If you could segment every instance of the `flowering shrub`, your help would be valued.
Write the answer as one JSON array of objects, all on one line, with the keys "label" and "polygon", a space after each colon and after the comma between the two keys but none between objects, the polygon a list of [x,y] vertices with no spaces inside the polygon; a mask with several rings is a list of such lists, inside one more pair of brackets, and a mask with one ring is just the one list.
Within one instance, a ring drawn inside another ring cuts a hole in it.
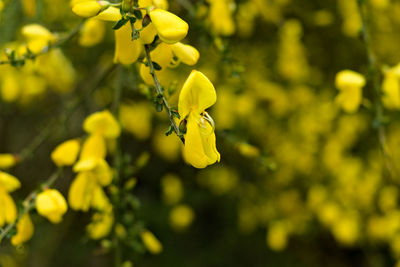
[{"label": "flowering shrub", "polygon": [[398,51],[400,2],[387,0],[339,0],[323,2],[302,0],[200,0],[101,0],[24,0],[20,1],[0,0],[0,266],[224,266],[400,266],[400,249],[399,162],[400,55]]}]

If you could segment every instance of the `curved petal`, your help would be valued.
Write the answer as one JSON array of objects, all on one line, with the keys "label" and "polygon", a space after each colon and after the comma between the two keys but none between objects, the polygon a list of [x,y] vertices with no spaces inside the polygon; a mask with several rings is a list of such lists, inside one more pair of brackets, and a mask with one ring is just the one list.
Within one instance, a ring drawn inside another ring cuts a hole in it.
[{"label": "curved petal", "polygon": [[188,118],[187,127],[187,131],[185,137],[185,144],[183,152],[184,159],[193,166],[197,168],[205,168],[208,164],[209,161],[207,156],[205,153],[203,146],[202,139],[199,127],[196,120],[200,118],[198,115],[192,115]]},{"label": "curved petal", "polygon": [[187,34],[189,27],[187,23],[177,16],[167,11],[160,9],[155,9],[150,12],[150,17],[153,24],[156,29],[161,40],[167,43],[171,44],[179,41],[183,39]]},{"label": "curved petal", "polygon": [[215,103],[217,98],[215,89],[213,85],[207,77],[202,73],[198,71],[193,70],[186,81],[180,93],[178,105],[178,111],[182,118],[184,118],[192,111],[199,114],[209,107]]},{"label": "curved petal", "polygon": [[131,40],[132,27],[130,23],[127,23],[119,29],[115,31],[115,48],[114,63],[121,63],[127,65],[135,62],[138,58],[142,50],[142,44],[137,40]]},{"label": "curved petal", "polygon": [[191,66],[196,64],[198,60],[200,55],[197,49],[192,46],[188,45],[179,42],[172,45],[170,45],[174,54],[178,57],[180,61],[187,65]]}]

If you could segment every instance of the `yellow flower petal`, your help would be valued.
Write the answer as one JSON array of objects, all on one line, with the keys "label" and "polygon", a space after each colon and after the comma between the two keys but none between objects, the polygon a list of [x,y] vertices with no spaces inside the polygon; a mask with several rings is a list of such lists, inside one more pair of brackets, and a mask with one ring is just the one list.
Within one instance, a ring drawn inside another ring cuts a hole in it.
[{"label": "yellow flower petal", "polygon": [[172,45],[171,46],[172,50],[175,56],[178,57],[180,61],[187,65],[192,65],[196,64],[198,60],[200,55],[197,49],[192,46],[184,44],[178,42]]},{"label": "yellow flower petal", "polygon": [[18,179],[15,177],[7,173],[0,171],[0,188],[6,188],[4,189],[8,192],[12,192],[19,188],[21,185]]},{"label": "yellow flower petal", "polygon": [[16,220],[17,216],[17,209],[15,203],[11,197],[8,193],[4,191],[0,191],[0,204],[2,208],[1,207],[0,214],[0,227],[1,227],[6,223],[12,223]]},{"label": "yellow flower petal", "polygon": [[146,230],[141,233],[141,238],[145,246],[150,253],[154,254],[158,254],[162,252],[163,248],[162,244],[161,243],[154,235],[154,234],[147,230]]},{"label": "yellow flower petal", "polygon": [[86,21],[80,31],[79,40],[79,44],[82,46],[86,47],[90,47],[95,45],[99,43],[103,40],[105,33],[105,24],[104,22],[99,20],[100,19],[91,18]]},{"label": "yellow flower petal", "polygon": [[75,162],[79,152],[80,146],[80,144],[78,140],[74,139],[73,140],[69,140],[64,142],[56,147],[51,154],[52,161],[58,166],[69,166],[73,164]]},{"label": "yellow flower petal", "polygon": [[30,217],[28,213],[25,213],[19,220],[16,226],[17,232],[18,233],[11,238],[11,243],[15,246],[19,245],[29,240],[32,236],[34,232],[34,227]]},{"label": "yellow flower petal", "polygon": [[120,20],[122,17],[120,11],[120,9],[115,7],[109,7],[103,11],[96,16],[94,18],[105,21],[110,21],[114,22]]},{"label": "yellow flower petal", "polygon": [[85,2],[80,2],[73,5],[72,10],[76,15],[87,18],[92,17],[98,15],[101,11],[105,9],[109,6],[109,2],[105,1],[83,1]]},{"label": "yellow flower petal", "polygon": [[137,60],[142,50],[142,44],[137,40],[132,40],[131,35],[132,31],[132,27],[130,23],[127,23],[119,29],[115,31],[115,48],[114,63],[121,63],[126,65],[131,64]]},{"label": "yellow flower petal", "polygon": [[83,126],[84,130],[88,133],[93,135],[94,134],[100,135],[106,138],[117,138],[120,134],[120,127],[118,123],[111,113],[107,110],[103,111],[94,113],[85,119]]},{"label": "yellow flower petal", "polygon": [[60,192],[54,189],[46,189],[37,196],[36,201],[36,208],[39,214],[49,219],[53,223],[59,223],[62,219],[62,217],[67,210],[67,204],[65,199]]},{"label": "yellow flower petal", "polygon": [[181,118],[184,118],[192,111],[199,114],[209,107],[215,103],[217,98],[215,89],[213,85],[210,81],[205,75],[198,71],[193,70],[191,73],[185,83],[180,93],[178,105],[179,114],[181,115]]},{"label": "yellow flower petal", "polygon": [[99,135],[90,135],[86,140],[83,145],[82,150],[80,155],[80,159],[79,161],[83,160],[92,159],[104,159],[106,155],[106,145],[105,141],[103,137]]},{"label": "yellow flower petal", "polygon": [[0,154],[0,169],[7,169],[12,167],[17,163],[17,159],[14,155],[10,154]]},{"label": "yellow flower petal", "polygon": [[167,11],[160,9],[155,9],[149,12],[150,17],[153,24],[156,29],[160,39],[166,43],[172,44],[181,40],[187,35],[188,29],[189,27],[187,23],[177,16]]},{"label": "yellow flower petal", "polygon": [[90,172],[80,172],[72,183],[69,191],[68,200],[71,208],[75,210],[79,210],[86,211],[90,208],[95,188],[96,188],[96,180]]},{"label": "yellow flower petal", "polygon": [[204,168],[208,165],[220,160],[220,155],[217,151],[215,141],[215,135],[211,125],[198,115],[191,114],[187,120],[187,131],[185,137],[185,144],[183,152],[184,159],[193,166],[197,168]]}]

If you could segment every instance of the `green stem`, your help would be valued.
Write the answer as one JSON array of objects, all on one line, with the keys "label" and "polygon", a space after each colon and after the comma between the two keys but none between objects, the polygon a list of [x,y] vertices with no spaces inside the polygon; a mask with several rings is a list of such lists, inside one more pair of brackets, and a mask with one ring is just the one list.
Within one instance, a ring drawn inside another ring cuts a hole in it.
[{"label": "green stem", "polygon": [[149,45],[145,45],[145,51],[146,57],[149,67],[151,76],[152,76],[155,86],[157,94],[160,98],[166,111],[167,111],[169,119],[174,131],[181,140],[183,144],[185,142],[183,135],[180,132],[179,128],[174,119],[174,114],[166,99],[161,86],[156,75],[152,60],[151,59],[150,53],[150,49]]},{"label": "green stem", "polygon": [[380,68],[378,64],[376,56],[373,49],[367,20],[366,15],[364,11],[365,5],[365,0],[357,0],[358,9],[360,16],[362,24],[361,33],[364,44],[365,44],[366,52],[368,60],[370,76],[372,83],[374,91],[375,117],[375,123],[377,128],[379,145],[382,152],[384,156],[387,168],[392,174],[394,170],[392,162],[389,154],[387,150],[387,146],[385,129],[383,124],[384,112],[381,97],[382,95],[380,83]]}]

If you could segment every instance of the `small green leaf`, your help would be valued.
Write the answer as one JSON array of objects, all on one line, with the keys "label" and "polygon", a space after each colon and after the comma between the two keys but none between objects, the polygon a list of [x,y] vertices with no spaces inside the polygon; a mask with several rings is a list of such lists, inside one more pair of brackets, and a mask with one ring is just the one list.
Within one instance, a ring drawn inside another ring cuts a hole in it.
[{"label": "small green leaf", "polygon": [[134,10],[133,12],[134,16],[138,19],[142,19],[143,17],[142,12],[139,10]]},{"label": "small green leaf", "polygon": [[165,132],[165,135],[168,136],[172,134],[173,132],[174,131],[172,126],[169,126],[168,130]]},{"label": "small green leaf", "polygon": [[161,112],[163,109],[163,105],[159,103],[156,103],[156,108],[157,112]]},{"label": "small green leaf", "polygon": [[123,18],[118,21],[116,23],[113,27],[114,30],[116,30],[120,28],[126,24],[129,20],[130,19],[124,18]]},{"label": "small green leaf", "polygon": [[152,62],[153,66],[155,70],[159,70],[158,71],[162,69],[162,67],[157,63],[153,61]]}]

